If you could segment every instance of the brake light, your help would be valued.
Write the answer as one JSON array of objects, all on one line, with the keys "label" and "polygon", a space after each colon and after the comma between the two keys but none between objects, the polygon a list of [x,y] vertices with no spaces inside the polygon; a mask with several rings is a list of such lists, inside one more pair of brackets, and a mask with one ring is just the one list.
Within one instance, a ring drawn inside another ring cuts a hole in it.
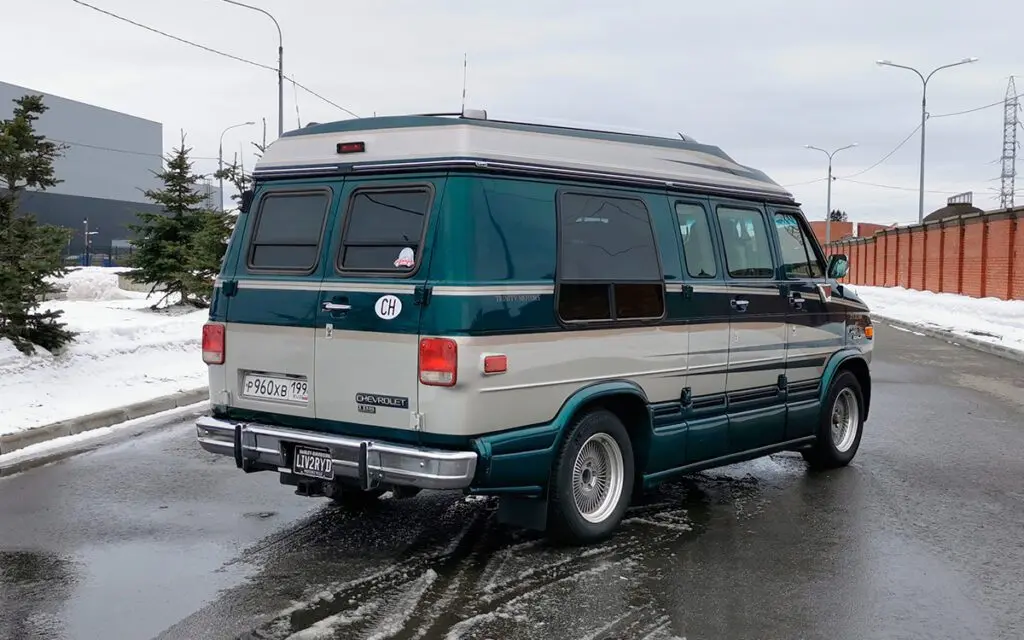
[{"label": "brake light", "polygon": [[455,341],[447,338],[424,338],[420,340],[419,367],[419,379],[422,384],[434,386],[455,386],[457,379],[457,345]]},{"label": "brake light", "polygon": [[215,323],[208,323],[203,326],[202,335],[202,354],[203,360],[206,364],[217,365],[223,364],[225,360],[226,345],[225,342],[225,329],[224,325]]}]

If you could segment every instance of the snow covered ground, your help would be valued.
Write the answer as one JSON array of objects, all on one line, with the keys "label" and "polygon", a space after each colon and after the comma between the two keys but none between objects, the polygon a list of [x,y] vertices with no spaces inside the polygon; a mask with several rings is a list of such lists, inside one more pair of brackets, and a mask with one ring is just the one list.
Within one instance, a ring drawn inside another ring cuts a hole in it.
[{"label": "snow covered ground", "polygon": [[80,334],[64,353],[55,356],[40,349],[32,356],[24,356],[8,340],[0,340],[0,435],[207,385],[206,366],[200,358],[201,328],[207,317],[207,311],[152,311],[147,308],[159,298],[146,299],[146,294],[121,290],[117,285],[117,269],[90,267],[71,272],[59,283],[67,287],[67,299],[45,302],[43,308],[58,308],[64,311],[63,321]]},{"label": "snow covered ground", "polygon": [[945,293],[940,294],[906,289],[844,285],[855,290],[870,307],[872,313],[910,324],[949,331],[960,336],[973,338],[1024,352],[1024,300],[1006,301],[994,298],[975,298]]}]

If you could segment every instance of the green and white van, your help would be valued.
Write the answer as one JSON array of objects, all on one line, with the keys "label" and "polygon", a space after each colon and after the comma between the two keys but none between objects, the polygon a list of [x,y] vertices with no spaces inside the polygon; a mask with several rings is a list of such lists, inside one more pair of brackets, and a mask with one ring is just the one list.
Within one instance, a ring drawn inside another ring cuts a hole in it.
[{"label": "green and white van", "polygon": [[212,411],[197,421],[198,443],[207,451],[227,455],[245,472],[272,471],[301,495],[324,496],[354,507],[390,492],[400,498],[433,488],[499,497],[498,519],[580,545],[613,533],[633,497],[674,476],[788,450],[800,451],[813,468],[847,465],[858,449],[870,402],[873,328],[867,306],[839,282],[849,266],[845,255],[826,257],[792,196],[761,172],[736,163],[721,150],[680,135],[680,139],[490,120],[484,112],[369,118],[306,126],[272,143],[257,166],[220,273],[203,339]]}]

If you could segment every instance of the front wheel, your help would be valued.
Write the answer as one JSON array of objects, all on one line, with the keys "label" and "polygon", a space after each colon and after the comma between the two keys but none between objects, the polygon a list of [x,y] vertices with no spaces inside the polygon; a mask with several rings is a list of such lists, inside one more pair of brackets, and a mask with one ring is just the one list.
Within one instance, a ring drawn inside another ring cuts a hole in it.
[{"label": "front wheel", "polygon": [[573,544],[590,544],[610,536],[620,523],[628,506],[634,483],[634,459],[630,438],[623,424],[615,414],[603,409],[586,412],[574,423],[563,443],[551,473],[549,484],[549,535],[556,540]]},{"label": "front wheel", "polygon": [[830,469],[848,465],[855,456],[861,441],[864,418],[864,404],[861,386],[857,378],[852,372],[842,371],[832,382],[822,410],[817,433],[817,439],[812,448],[803,452],[803,456],[813,469]]}]

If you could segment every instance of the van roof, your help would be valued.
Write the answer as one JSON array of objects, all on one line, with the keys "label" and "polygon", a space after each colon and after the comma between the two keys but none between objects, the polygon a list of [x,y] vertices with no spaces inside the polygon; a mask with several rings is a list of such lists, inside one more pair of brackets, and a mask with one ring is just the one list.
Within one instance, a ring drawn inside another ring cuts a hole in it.
[{"label": "van roof", "polygon": [[496,120],[457,114],[435,114],[362,118],[310,125],[287,133],[269,145],[254,169],[256,179],[439,168],[457,168],[618,180],[681,188],[694,188],[792,201],[792,195],[761,171],[737,163],[719,148],[683,137],[679,139],[593,129]]}]

